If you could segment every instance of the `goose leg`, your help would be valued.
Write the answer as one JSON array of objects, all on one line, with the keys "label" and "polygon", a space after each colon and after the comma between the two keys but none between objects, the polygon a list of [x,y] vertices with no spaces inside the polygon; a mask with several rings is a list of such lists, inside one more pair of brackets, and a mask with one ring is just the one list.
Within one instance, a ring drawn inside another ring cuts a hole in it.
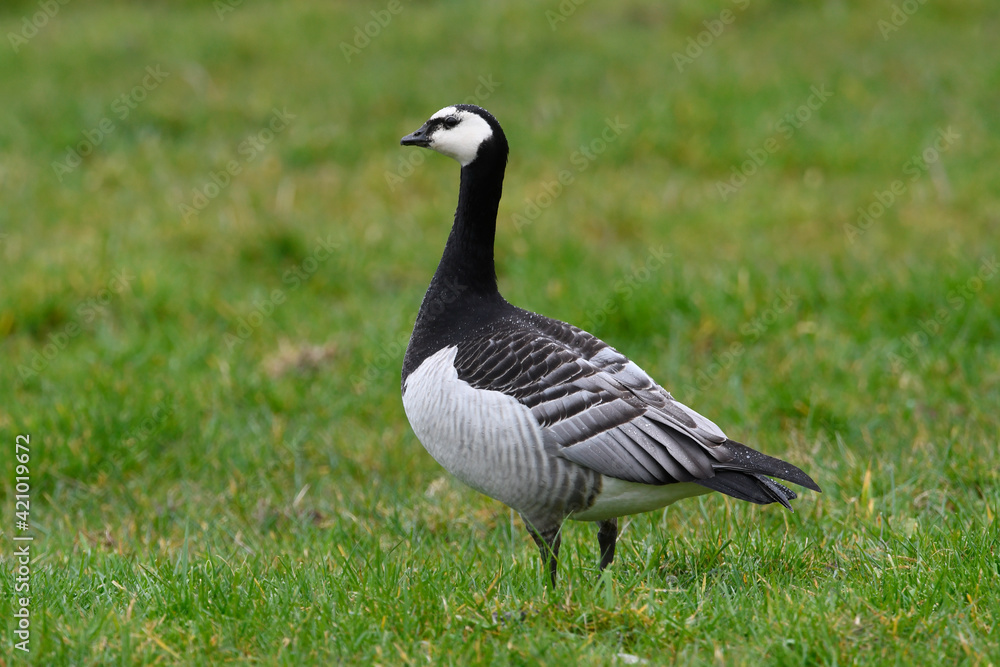
[{"label": "goose leg", "polygon": [[601,553],[600,570],[603,571],[614,559],[616,543],[618,532],[618,522],[616,517],[608,520],[598,522],[598,540]]},{"label": "goose leg", "polygon": [[544,531],[539,531],[534,528],[531,523],[525,521],[528,531],[538,547],[543,564],[548,566],[552,584],[554,588],[556,584],[557,561],[561,540],[561,528],[558,527]]}]

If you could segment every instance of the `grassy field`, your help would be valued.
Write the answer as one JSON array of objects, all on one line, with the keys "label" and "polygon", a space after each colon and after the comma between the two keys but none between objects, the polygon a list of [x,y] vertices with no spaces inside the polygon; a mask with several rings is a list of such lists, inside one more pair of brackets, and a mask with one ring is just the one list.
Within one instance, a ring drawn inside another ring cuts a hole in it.
[{"label": "grassy field", "polygon": [[[611,664],[1000,664],[1000,454],[1000,63],[995,56],[1000,14],[988,0],[794,3],[771,0],[589,3],[219,2],[6,2],[0,10],[0,337],[0,477],[3,607],[0,664]],[[710,495],[627,521],[614,566],[600,578],[594,526],[566,525],[559,588],[550,590],[530,539],[507,509],[450,480],[415,440],[401,408],[398,373],[412,321],[446,238],[457,194],[458,166],[446,158],[397,144],[438,108],[476,100],[499,117],[512,147],[496,242],[501,291],[518,305],[584,326],[620,349],[732,437],[802,466],[825,491],[801,494],[793,513]],[[15,505],[17,476],[27,477],[28,515]]]}]

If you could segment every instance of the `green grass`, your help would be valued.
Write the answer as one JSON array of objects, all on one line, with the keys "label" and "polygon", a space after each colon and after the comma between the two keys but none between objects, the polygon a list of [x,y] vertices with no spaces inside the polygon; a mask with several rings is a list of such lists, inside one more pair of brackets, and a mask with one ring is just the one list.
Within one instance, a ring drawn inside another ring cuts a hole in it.
[{"label": "green grass", "polygon": [[[244,2],[220,18],[211,2],[67,3],[15,53],[8,36],[41,9],[33,2],[5,3],[0,13],[0,75],[5,92],[0,111],[0,430],[9,455],[0,456],[4,609],[15,609],[14,436],[30,433],[31,643],[28,655],[15,649],[15,619],[3,614],[0,665],[17,664],[605,664],[625,653],[655,664],[999,664],[1000,281],[995,267],[1000,206],[1000,68],[994,55],[1000,15],[989,1],[926,3],[884,40],[877,23],[892,17],[893,3],[678,2],[583,3],[552,31],[547,16],[559,3],[407,3],[349,63],[341,47],[387,5],[317,2]],[[439,107],[476,96],[502,121],[512,147],[496,248],[502,290],[513,303],[592,328],[737,439],[802,466],[825,491],[801,494],[792,513],[709,495],[628,520],[613,569],[598,579],[596,532],[587,524],[566,525],[559,588],[549,590],[533,544],[506,508],[451,481],[423,450],[406,424],[399,397],[399,369],[410,326],[446,237],[458,187],[455,162],[397,144]],[[673,58],[728,7],[735,19],[681,72]],[[899,179],[903,193],[853,242],[845,228]],[[68,174],[52,168],[106,118],[113,128]],[[738,191],[723,199],[718,186],[765,144],[775,148]],[[592,161],[573,154],[601,135],[609,119],[628,125]],[[807,102],[814,86],[833,92],[792,132],[782,119]],[[908,163],[949,127],[960,135],[928,165]],[[130,108],[117,105],[158,65],[166,74]],[[276,110],[295,116],[273,136],[263,133]],[[558,196],[545,197],[562,169],[575,177]],[[212,185],[232,160],[239,169],[218,192]],[[648,263],[660,247],[671,254],[667,264]]]}]

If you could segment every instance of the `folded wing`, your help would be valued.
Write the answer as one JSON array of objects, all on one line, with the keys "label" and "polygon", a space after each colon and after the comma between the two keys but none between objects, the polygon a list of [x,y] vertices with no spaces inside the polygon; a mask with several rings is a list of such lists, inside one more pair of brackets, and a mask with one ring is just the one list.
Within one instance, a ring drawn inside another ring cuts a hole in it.
[{"label": "folded wing", "polygon": [[765,476],[770,475],[818,490],[814,482],[798,468],[728,439],[716,424],[676,400],[632,361],[593,336],[571,325],[526,313],[534,319],[529,326],[511,327],[504,333],[490,333],[460,346],[455,361],[460,378],[478,388],[504,392],[528,407],[539,424],[550,453],[614,478],[653,485],[694,482],[750,502],[787,504],[796,494]]}]

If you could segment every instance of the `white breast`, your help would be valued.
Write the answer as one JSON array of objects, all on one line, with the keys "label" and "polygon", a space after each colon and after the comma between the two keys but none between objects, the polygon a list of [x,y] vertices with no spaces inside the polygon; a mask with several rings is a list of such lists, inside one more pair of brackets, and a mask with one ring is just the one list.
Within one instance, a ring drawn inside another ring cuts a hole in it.
[{"label": "white breast", "polygon": [[465,484],[522,512],[529,512],[538,505],[539,498],[550,484],[552,462],[544,451],[541,429],[529,410],[515,399],[500,392],[478,389],[459,379],[454,364],[457,348],[452,346],[441,350],[425,360],[407,379],[403,402],[405,412],[417,437],[434,459]]}]

